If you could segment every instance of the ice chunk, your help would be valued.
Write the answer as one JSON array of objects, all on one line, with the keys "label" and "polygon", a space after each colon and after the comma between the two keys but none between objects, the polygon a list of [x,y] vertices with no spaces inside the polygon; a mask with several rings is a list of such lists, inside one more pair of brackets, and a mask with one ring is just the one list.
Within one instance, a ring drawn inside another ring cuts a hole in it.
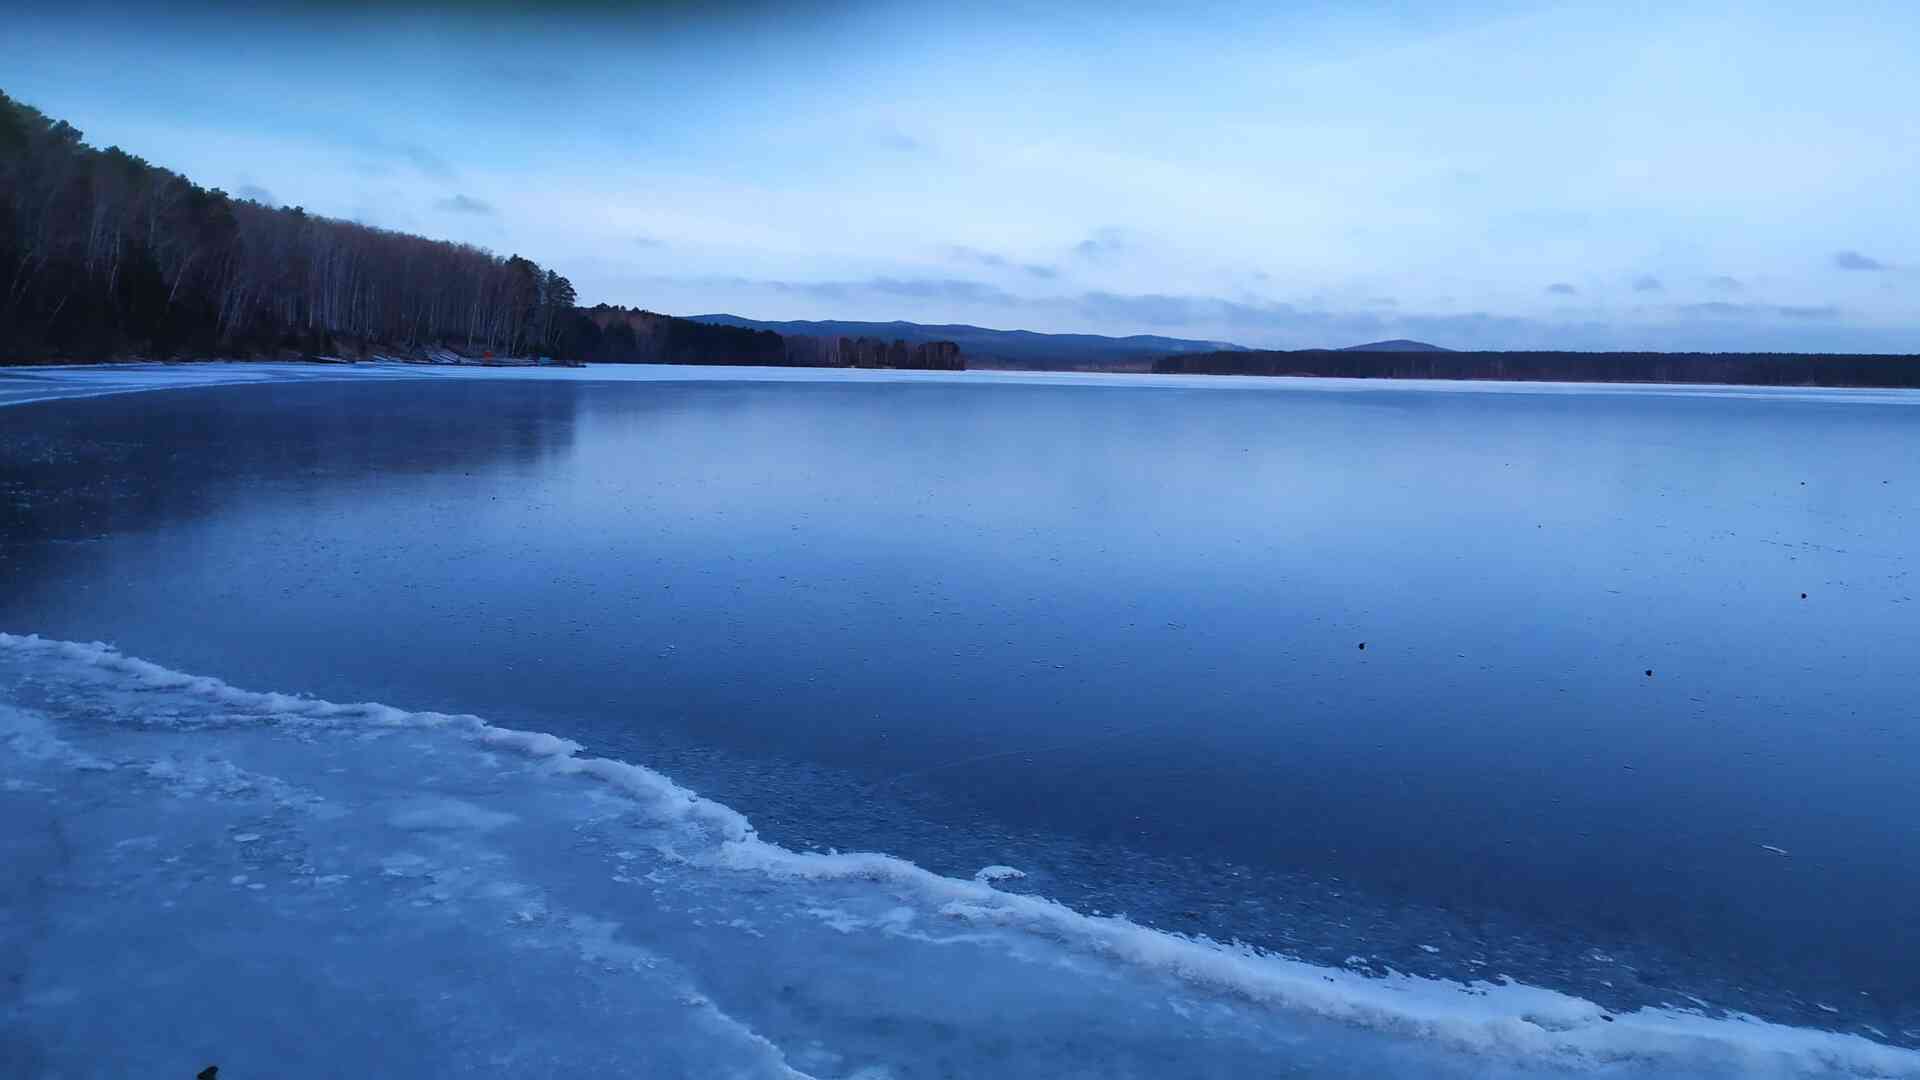
[{"label": "ice chunk", "polygon": [[1010,866],[996,864],[983,867],[974,874],[973,879],[978,882],[987,883],[1017,879],[1026,877],[1025,872]]}]

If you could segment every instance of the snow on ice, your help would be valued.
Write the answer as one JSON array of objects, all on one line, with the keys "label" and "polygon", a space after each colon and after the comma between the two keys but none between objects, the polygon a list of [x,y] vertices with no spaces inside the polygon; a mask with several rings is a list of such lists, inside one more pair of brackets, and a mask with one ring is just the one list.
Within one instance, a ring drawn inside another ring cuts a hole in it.
[{"label": "snow on ice", "polygon": [[7,1076],[187,1076],[212,1063],[226,1076],[612,1075],[714,1077],[1516,1076],[1580,1072],[1609,1076],[1920,1076],[1920,1055],[1861,1037],[1673,1008],[1612,1015],[1580,998],[1504,981],[1457,984],[1400,976],[1374,977],[1154,930],[993,887],[1019,872],[987,866],[974,881],[944,878],[882,853],[796,853],[761,840],[745,817],[638,765],[587,756],[565,738],[493,727],[480,719],[248,691],[125,656],[106,646],[0,635],[0,1036]]}]

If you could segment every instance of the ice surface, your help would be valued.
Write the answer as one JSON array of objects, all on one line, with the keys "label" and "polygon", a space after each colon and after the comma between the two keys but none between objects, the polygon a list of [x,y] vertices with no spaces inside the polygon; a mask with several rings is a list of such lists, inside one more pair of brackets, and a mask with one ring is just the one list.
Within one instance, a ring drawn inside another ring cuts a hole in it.
[{"label": "ice surface", "polygon": [[659,365],[596,365],[588,367],[467,367],[378,361],[349,364],[237,362],[216,361],[0,368],[0,406],[142,391],[245,384],[383,379],[464,379],[614,382],[704,381],[708,382],[950,382],[1107,387],[1156,387],[1165,389],[1361,393],[1427,391],[1484,394],[1550,395],[1554,394],[1719,397],[1920,405],[1920,390],[1890,389],[1728,386],[1668,384],[1623,384],[1171,375],[1061,372],[973,371],[946,372],[864,369]]},{"label": "ice surface", "polygon": [[105,646],[0,635],[0,1020],[0,1073],[10,1076],[188,1076],[211,1062],[233,1077],[490,1075],[783,1076],[1478,1076],[1555,1074],[1920,1076],[1920,1055],[1849,1035],[1664,1008],[1614,1015],[1575,997],[1502,981],[1466,985],[1330,969],[1086,914],[977,881],[943,878],[886,855],[797,853],[759,840],[747,819],[640,766],[584,756],[567,739],[494,727],[479,719],[247,691],[124,656]]}]

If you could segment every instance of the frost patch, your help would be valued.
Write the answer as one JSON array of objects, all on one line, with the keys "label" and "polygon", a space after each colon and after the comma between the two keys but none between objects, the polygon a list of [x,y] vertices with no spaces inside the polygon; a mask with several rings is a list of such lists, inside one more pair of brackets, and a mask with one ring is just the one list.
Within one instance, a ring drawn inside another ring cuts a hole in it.
[{"label": "frost patch", "polygon": [[519,819],[513,814],[491,810],[457,799],[443,798],[415,802],[389,816],[389,823],[396,828],[412,831],[444,830],[453,831],[489,831],[512,823]]}]

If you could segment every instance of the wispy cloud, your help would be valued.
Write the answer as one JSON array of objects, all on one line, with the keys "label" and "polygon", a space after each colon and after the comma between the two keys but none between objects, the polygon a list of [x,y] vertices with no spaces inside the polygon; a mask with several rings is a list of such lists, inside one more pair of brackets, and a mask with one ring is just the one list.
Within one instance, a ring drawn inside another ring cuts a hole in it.
[{"label": "wispy cloud", "polygon": [[1853,250],[1841,250],[1832,256],[1833,265],[1841,270],[1874,272],[1889,269],[1886,263]]},{"label": "wispy cloud", "polygon": [[404,144],[399,149],[400,155],[410,164],[423,174],[431,178],[443,180],[452,179],[456,174],[452,166],[446,161],[427,149],[415,144]]},{"label": "wispy cloud", "polygon": [[1059,276],[1059,271],[1052,266],[1032,263],[1018,263],[1001,254],[961,245],[955,245],[947,248],[947,257],[951,261],[989,267],[998,270],[1017,270],[1035,278],[1051,280]]},{"label": "wispy cloud", "polygon": [[993,285],[962,279],[940,278],[903,278],[879,276],[860,280],[844,281],[796,282],[779,280],[757,281],[735,279],[738,284],[770,289],[777,292],[833,301],[851,301],[865,298],[882,297],[953,302],[977,305],[1017,306],[1023,303],[1022,299]]},{"label": "wispy cloud", "polygon": [[455,213],[489,216],[495,215],[497,211],[493,205],[483,200],[463,194],[455,195],[437,200],[434,205],[439,209]]},{"label": "wispy cloud", "polygon": [[1208,302],[1199,298],[1161,294],[1119,294],[1092,290],[1069,302],[1081,314],[1099,321],[1125,325],[1142,325],[1156,327],[1183,327],[1199,322],[1204,316]]},{"label": "wispy cloud", "polygon": [[1136,246],[1136,242],[1126,230],[1116,226],[1109,226],[1098,229],[1086,239],[1074,246],[1074,253],[1083,258],[1095,261],[1101,261],[1125,254]]},{"label": "wispy cloud", "polygon": [[1680,305],[1673,309],[1684,316],[1696,317],[1737,318],[1772,317],[1796,320],[1824,320],[1837,318],[1841,313],[1840,309],[1831,305],[1771,305],[1715,301]]},{"label": "wispy cloud", "polygon": [[874,277],[864,284],[868,290],[879,295],[966,302],[971,303],[1018,304],[1020,299],[994,285],[960,279],[906,279],[887,277]]},{"label": "wispy cloud", "polygon": [[456,179],[459,173],[447,160],[418,143],[395,141],[372,135],[350,139],[358,153],[352,167],[358,171],[372,175],[389,175],[399,170],[410,169],[433,181],[448,182]]},{"label": "wispy cloud", "polygon": [[948,258],[954,262],[972,263],[997,268],[1004,268],[1010,265],[1009,260],[999,254],[962,245],[948,247]]}]

